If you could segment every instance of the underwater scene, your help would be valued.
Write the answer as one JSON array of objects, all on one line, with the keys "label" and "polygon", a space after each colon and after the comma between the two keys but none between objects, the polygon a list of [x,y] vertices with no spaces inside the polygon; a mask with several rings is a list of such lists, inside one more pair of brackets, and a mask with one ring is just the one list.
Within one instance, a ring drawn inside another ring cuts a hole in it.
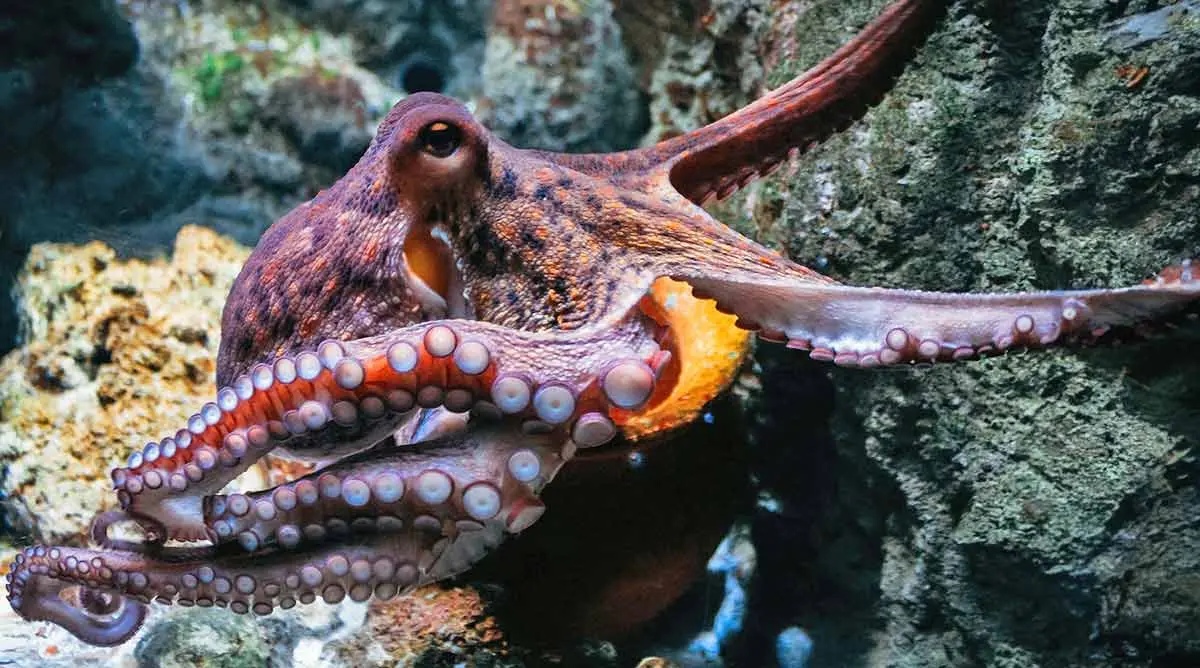
[{"label": "underwater scene", "polygon": [[1200,668],[1200,354],[1200,119],[1200,0],[11,0],[0,12],[0,667],[492,667]]}]

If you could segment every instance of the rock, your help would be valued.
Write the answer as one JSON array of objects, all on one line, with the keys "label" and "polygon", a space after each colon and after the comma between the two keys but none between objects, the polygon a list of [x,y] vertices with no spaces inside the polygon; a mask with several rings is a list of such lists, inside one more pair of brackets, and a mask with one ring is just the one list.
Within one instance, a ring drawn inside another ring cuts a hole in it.
[{"label": "rock", "polygon": [[111,248],[97,241],[80,247],[52,244],[35,245],[25,265],[16,291],[25,346],[6,355],[0,363],[0,458],[2,506],[8,516],[22,518],[21,532],[48,542],[76,542],[94,513],[115,503],[107,471],[150,437],[170,433],[213,394],[214,359],[219,339],[219,314],[230,285],[248,254],[248,250],[201,227],[184,227],[170,259],[120,261]]},{"label": "rock", "polygon": [[287,0],[286,5],[304,22],[323,26],[328,32],[348,34],[355,43],[355,58],[377,74],[382,81],[396,89],[408,93],[423,91],[439,92],[462,99],[470,98],[478,90],[487,20],[491,6],[490,0]]},{"label": "rock", "polygon": [[[53,0],[43,3],[12,3],[0,9],[0,37],[7,47],[0,59],[0,68],[10,70],[20,68],[34,75],[38,88],[45,90],[70,82],[87,83],[122,74],[132,65],[138,53],[137,44],[130,25],[113,3],[105,0]],[[16,91],[4,89],[3,95],[7,96]]]},{"label": "rock", "polygon": [[[761,646],[786,624],[801,622],[813,640],[815,658],[838,665],[1189,665],[1200,661],[1200,592],[1192,583],[1199,538],[1180,518],[1197,513],[1193,451],[1198,439],[1196,361],[1184,354],[1200,337],[1190,330],[1134,347],[1008,356],[968,365],[892,374],[829,369],[768,345],[759,346],[762,390],[754,393],[756,474],[779,507],[761,510],[755,523],[761,582],[752,596],[746,643]],[[1194,73],[1200,57],[1200,32],[1183,7],[1169,20],[1095,0],[1070,0],[1052,5],[995,10],[978,3],[959,3],[892,92],[865,120],[781,169],[779,173],[715,209],[721,218],[799,261],[849,283],[923,289],[995,291],[1130,285],[1195,252],[1199,230],[1195,125],[1200,113]],[[747,69],[743,81],[714,81],[699,97],[738,98],[750,83],[770,89],[833,52],[885,5],[884,1],[845,3],[771,3],[755,39],[763,55],[765,78]],[[747,2],[713,2],[714,16],[743,9]],[[829,435],[813,430],[823,414],[832,421]]]},{"label": "rock", "polygon": [[[0,197],[15,203],[0,228],[0,293],[6,301],[14,275],[30,246],[41,241],[70,242],[103,240],[122,254],[148,258],[167,251],[181,226],[199,222],[250,245],[270,222],[341,175],[366,144],[377,122],[401,94],[354,61],[351,40],[300,24],[292,15],[255,4],[208,2],[172,3],[89,0],[79,3],[34,3],[39,9],[0,9],[0,34],[12,47],[0,60],[0,108],[7,120],[0,132]],[[15,344],[11,305],[0,304],[0,354]],[[295,81],[321,81],[312,95],[294,87]],[[332,105],[322,85],[336,80]]]},{"label": "rock", "polygon": [[142,637],[135,652],[139,668],[185,668],[200,665],[210,668],[264,668],[270,665],[271,646],[251,617],[231,614],[226,610],[197,608],[178,612],[163,623],[157,624]]},{"label": "rock", "polygon": [[80,2],[6,3],[0,10],[0,39],[6,46],[0,58],[0,111],[5,119],[0,134],[0,197],[20,205],[10,208],[0,226],[0,352],[10,348],[16,333],[8,291],[27,246],[23,235],[25,218],[47,204],[41,195],[45,175],[53,169],[59,176],[58,195],[73,185],[62,181],[62,171],[76,172],[80,162],[88,162],[90,152],[73,137],[67,141],[72,122],[81,120],[72,112],[86,97],[77,91],[123,73],[134,63],[138,48],[130,24],[122,18],[111,0],[84,0]]},{"label": "rock", "polygon": [[478,113],[481,122],[507,141],[517,146],[574,152],[607,152],[632,147],[644,132],[644,108],[631,65],[611,5],[606,2],[579,2],[572,0],[502,0],[494,5],[482,72],[482,93]]},{"label": "rock", "polygon": [[333,73],[325,74],[314,72],[304,76],[293,76],[277,80],[272,86],[267,103],[268,112],[298,149],[303,160],[324,166],[336,172],[344,173],[356,162],[368,145],[373,136],[368,125],[366,102],[361,88],[354,79]]},{"label": "rock", "polygon": [[349,638],[340,645],[347,649],[354,643],[368,640],[391,661],[401,664],[438,665],[443,662],[458,663],[464,653],[470,654],[477,662],[497,667],[522,665],[517,658],[504,658],[510,651],[495,620],[485,614],[485,602],[474,590],[463,588],[442,589],[432,587],[387,601],[371,601],[369,622],[358,639]]},{"label": "rock", "polygon": [[676,2],[672,0],[649,0],[636,3],[617,3],[615,15],[627,37],[626,41],[640,70],[639,80],[648,91],[650,128],[644,143],[656,142],[716,120],[736,110],[757,96],[763,73],[759,42],[766,27],[767,0],[725,0],[718,2]]}]

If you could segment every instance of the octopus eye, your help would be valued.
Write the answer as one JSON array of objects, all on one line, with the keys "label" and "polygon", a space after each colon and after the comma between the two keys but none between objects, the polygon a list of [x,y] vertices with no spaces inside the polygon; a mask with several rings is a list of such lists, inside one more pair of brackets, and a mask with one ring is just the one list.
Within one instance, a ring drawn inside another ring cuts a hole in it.
[{"label": "octopus eye", "polygon": [[424,151],[437,158],[447,158],[454,154],[461,144],[462,132],[458,127],[442,121],[435,121],[422,128],[419,134],[419,138]]}]

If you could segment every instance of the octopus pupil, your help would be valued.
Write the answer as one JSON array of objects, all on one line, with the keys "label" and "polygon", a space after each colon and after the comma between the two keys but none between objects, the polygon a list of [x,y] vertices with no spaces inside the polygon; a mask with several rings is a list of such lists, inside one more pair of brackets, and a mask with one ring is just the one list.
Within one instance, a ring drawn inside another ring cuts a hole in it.
[{"label": "octopus pupil", "polygon": [[451,124],[439,120],[424,127],[420,132],[419,137],[424,151],[438,158],[447,158],[454,154],[461,143],[461,129]]}]

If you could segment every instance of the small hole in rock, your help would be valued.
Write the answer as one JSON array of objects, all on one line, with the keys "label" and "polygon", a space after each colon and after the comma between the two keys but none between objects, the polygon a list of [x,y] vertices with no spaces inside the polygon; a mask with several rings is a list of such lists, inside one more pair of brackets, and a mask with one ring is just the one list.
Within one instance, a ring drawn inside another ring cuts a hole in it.
[{"label": "small hole in rock", "polygon": [[445,78],[440,68],[431,62],[423,60],[414,60],[405,67],[401,75],[401,86],[407,93],[426,92],[442,92],[446,84]]}]

